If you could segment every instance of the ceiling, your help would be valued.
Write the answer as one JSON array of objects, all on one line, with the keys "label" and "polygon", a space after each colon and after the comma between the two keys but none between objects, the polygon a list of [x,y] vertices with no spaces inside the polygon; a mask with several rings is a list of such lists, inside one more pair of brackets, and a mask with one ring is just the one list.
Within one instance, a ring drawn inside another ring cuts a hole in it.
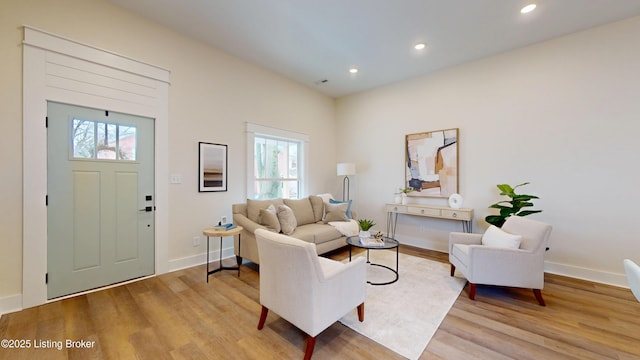
[{"label": "ceiling", "polygon": [[[110,0],[111,2],[193,38],[200,40],[246,61],[268,69],[333,97],[339,97],[413,77],[607,23],[640,15],[640,0],[179,0]],[[533,1],[538,7],[530,14],[521,14],[520,9]],[[413,48],[420,41],[428,46],[420,51]],[[351,66],[360,70],[357,74],[348,73]]]}]

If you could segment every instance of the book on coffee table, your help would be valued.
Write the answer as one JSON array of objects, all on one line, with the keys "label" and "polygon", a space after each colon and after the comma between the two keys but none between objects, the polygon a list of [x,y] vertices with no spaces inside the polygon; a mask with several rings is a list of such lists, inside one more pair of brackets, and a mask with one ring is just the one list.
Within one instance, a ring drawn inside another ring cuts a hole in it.
[{"label": "book on coffee table", "polygon": [[384,246],[384,241],[380,238],[369,237],[365,238],[361,237],[359,239],[360,243],[364,246],[371,247],[381,246],[380,247]]}]

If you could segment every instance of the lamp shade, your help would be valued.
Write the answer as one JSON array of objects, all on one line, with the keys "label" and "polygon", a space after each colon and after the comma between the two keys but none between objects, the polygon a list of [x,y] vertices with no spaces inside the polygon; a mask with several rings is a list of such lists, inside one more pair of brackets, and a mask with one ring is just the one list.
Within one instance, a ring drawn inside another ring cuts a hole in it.
[{"label": "lamp shade", "polygon": [[338,176],[342,176],[355,175],[356,173],[355,164],[353,163],[338,163],[337,166],[337,174]]}]

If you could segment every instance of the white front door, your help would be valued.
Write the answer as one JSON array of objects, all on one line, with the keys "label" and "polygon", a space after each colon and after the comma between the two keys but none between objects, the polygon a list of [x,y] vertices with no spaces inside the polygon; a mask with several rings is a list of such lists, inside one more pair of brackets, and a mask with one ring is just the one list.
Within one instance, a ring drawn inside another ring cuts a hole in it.
[{"label": "white front door", "polygon": [[47,274],[48,280],[47,295],[49,299],[128,280],[154,273],[154,200],[154,123],[153,119],[57,103],[48,102],[47,154]]}]

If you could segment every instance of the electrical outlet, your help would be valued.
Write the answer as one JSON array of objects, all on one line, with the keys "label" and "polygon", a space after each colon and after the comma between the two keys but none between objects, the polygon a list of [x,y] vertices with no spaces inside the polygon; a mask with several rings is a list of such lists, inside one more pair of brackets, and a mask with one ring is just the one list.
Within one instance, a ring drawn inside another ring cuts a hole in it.
[{"label": "electrical outlet", "polygon": [[226,224],[227,222],[227,216],[221,216],[220,220],[221,224]]},{"label": "electrical outlet", "polygon": [[180,184],[182,183],[181,176],[180,174],[171,174],[170,179],[170,183],[175,184]]},{"label": "electrical outlet", "polygon": [[196,247],[200,245],[201,243],[201,241],[200,236],[194,236],[193,239],[193,246]]}]

